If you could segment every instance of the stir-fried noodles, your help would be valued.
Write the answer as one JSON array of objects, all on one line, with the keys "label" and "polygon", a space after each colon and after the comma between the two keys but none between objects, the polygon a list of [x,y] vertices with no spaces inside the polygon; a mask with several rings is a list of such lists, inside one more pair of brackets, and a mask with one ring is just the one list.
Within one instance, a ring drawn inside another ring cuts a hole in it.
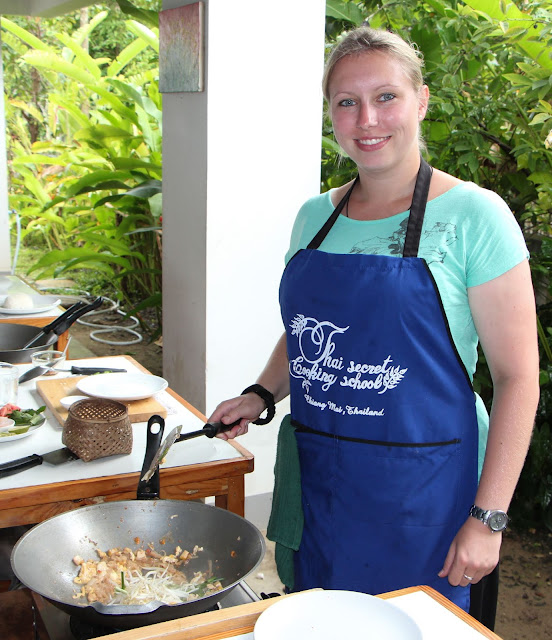
[{"label": "stir-fried noodles", "polygon": [[185,603],[223,589],[219,579],[209,577],[206,572],[196,572],[189,578],[180,568],[204,549],[196,546],[192,552],[177,547],[173,554],[158,554],[151,545],[146,548],[133,551],[129,548],[114,548],[106,552],[97,550],[100,559],[84,561],[80,556],[73,557],[73,562],[79,566],[79,574],[73,581],[83,587],[73,598],[85,598],[90,602],[100,602],[104,604],[129,605],[143,605],[155,600],[170,605]]}]

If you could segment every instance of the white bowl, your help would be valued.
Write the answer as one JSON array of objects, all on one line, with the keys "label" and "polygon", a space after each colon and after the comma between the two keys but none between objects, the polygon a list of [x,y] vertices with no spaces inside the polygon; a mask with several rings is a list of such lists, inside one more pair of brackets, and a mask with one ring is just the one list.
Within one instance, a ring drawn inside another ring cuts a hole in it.
[{"label": "white bowl", "polygon": [[14,420],[6,417],[0,417],[0,432],[8,431],[14,428],[15,422]]},{"label": "white bowl", "polygon": [[68,409],[71,405],[80,400],[89,399],[91,398],[88,396],[77,395],[73,395],[71,396],[67,396],[63,397],[60,399],[60,403],[63,407]]},{"label": "white bowl", "polygon": [[421,630],[411,617],[390,602],[367,594],[351,591],[329,590],[303,592],[291,595],[272,605],[259,616],[254,628],[254,640],[329,640],[359,638],[371,638],[379,640],[422,640]]}]

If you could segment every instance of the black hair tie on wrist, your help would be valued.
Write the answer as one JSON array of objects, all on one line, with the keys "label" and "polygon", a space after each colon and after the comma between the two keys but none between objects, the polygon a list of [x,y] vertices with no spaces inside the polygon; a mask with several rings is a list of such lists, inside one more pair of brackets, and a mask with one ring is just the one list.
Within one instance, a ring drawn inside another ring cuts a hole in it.
[{"label": "black hair tie on wrist", "polygon": [[267,416],[264,418],[259,418],[253,421],[253,424],[260,425],[266,425],[274,418],[276,410],[275,409],[275,402],[273,394],[261,385],[257,384],[253,384],[245,389],[241,394],[242,395],[249,393],[255,393],[264,401],[267,411]]}]

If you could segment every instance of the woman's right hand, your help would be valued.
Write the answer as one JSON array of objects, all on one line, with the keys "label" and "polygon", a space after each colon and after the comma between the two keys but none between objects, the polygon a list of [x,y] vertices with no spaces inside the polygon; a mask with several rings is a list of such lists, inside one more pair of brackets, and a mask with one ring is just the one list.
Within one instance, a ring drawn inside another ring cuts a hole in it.
[{"label": "woman's right hand", "polygon": [[266,408],[263,400],[256,393],[249,393],[221,402],[209,418],[209,422],[222,422],[225,424],[229,424],[240,419],[240,423],[227,432],[219,433],[216,437],[226,440],[235,438],[248,432],[248,427],[250,422],[259,418]]}]

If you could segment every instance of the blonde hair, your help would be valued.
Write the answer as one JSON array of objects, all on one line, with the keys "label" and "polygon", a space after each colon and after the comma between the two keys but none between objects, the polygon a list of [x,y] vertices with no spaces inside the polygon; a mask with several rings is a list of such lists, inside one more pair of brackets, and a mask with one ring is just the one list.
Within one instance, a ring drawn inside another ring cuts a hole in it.
[{"label": "blonde hair", "polygon": [[384,30],[379,30],[368,27],[360,27],[347,33],[334,47],[326,63],[322,83],[324,97],[329,103],[329,86],[332,74],[336,64],[344,57],[350,55],[356,55],[366,52],[383,52],[395,58],[401,65],[416,91],[424,85],[422,72],[423,64],[423,58],[420,52],[399,36]]}]

